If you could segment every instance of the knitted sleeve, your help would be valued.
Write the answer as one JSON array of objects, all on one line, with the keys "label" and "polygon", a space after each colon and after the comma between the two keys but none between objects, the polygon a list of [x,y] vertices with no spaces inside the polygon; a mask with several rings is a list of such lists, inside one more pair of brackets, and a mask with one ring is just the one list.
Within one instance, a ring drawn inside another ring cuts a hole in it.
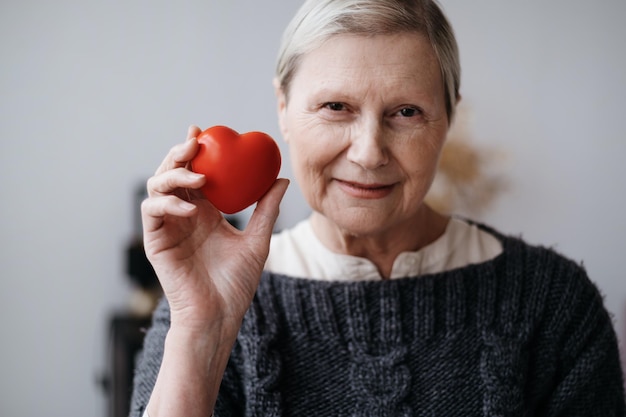
[{"label": "knitted sleeve", "polygon": [[546,344],[543,355],[554,358],[552,361],[540,361],[546,366],[543,371],[552,375],[551,393],[546,400],[543,414],[547,417],[575,417],[579,416],[616,417],[625,416],[624,390],[622,373],[617,342],[611,319],[603,304],[603,300],[597,288],[588,278],[584,269],[570,262],[557,274],[566,278],[558,280],[549,292],[546,308],[551,313],[544,328]]},{"label": "knitted sleeve", "polygon": [[144,346],[137,359],[134,378],[129,417],[142,417],[144,411],[149,400],[157,378],[163,356],[165,338],[170,326],[170,321],[169,306],[164,296],[153,313],[152,324],[144,339]]}]

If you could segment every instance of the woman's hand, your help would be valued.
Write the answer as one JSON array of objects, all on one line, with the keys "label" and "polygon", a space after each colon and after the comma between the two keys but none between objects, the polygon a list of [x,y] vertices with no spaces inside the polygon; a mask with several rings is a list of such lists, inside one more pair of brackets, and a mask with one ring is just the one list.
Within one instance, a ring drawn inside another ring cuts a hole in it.
[{"label": "woman's hand", "polygon": [[173,328],[195,331],[206,331],[207,325],[218,326],[221,331],[236,332],[257,288],[263,266],[269,250],[269,240],[278,214],[280,201],[288,185],[288,180],[279,179],[258,204],[245,230],[241,232],[229,224],[221,214],[199,191],[206,181],[205,177],[187,170],[189,162],[198,152],[196,137],[201,130],[194,126],[189,129],[186,141],[172,148],[154,175],[148,182],[148,198],[142,203],[142,214],[145,251],[156,272],[169,303]]},{"label": "woman's hand", "polygon": [[244,232],[231,226],[199,190],[207,179],[186,169],[198,150],[197,136],[201,130],[194,126],[189,129],[185,143],[173,147],[155,174],[148,182],[148,197],[141,206],[146,254],[155,270],[169,304],[171,321],[165,344],[161,366],[148,406],[151,416],[189,417],[210,415],[216,400],[223,373],[244,315],[254,296],[269,249],[269,241],[278,213],[278,206],[287,188],[288,180],[278,180],[259,202]]},{"label": "woman's hand", "polygon": [[156,272],[169,303],[171,323],[165,342],[162,361],[148,407],[151,416],[190,417],[210,415],[216,400],[222,376],[243,317],[253,299],[269,249],[269,240],[278,214],[279,204],[288,184],[288,180],[278,180],[260,201],[243,232],[230,225],[221,214],[199,191],[207,179],[187,169],[189,162],[197,153],[199,128],[190,127],[186,142],[172,148],[153,177],[148,182],[148,198],[142,203],[142,214],[145,251]]}]

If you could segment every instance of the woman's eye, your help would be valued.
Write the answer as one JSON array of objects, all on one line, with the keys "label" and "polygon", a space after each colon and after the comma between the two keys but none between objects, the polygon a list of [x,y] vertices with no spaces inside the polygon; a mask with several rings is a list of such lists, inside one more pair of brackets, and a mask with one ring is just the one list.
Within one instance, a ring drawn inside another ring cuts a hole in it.
[{"label": "woman's eye", "polygon": [[400,110],[399,113],[402,117],[406,117],[408,118],[413,117],[419,115],[420,111],[418,109],[411,107],[407,107]]},{"label": "woman's eye", "polygon": [[337,102],[328,102],[323,106],[332,111],[341,111],[345,110],[345,108],[344,104]]}]

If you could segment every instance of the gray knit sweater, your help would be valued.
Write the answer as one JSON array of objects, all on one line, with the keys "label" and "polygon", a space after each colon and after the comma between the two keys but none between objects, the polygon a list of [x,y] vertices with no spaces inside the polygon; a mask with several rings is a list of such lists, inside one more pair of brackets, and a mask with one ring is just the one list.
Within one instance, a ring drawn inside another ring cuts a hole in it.
[{"label": "gray knit sweater", "polygon": [[[548,249],[531,246],[516,238],[502,236],[489,229],[503,242],[503,253],[491,261],[433,275],[378,282],[339,283],[264,274],[256,296],[246,316],[223,379],[215,412],[216,416],[443,416],[590,416],[605,417],[625,415],[624,393],[616,336],[601,297],[581,267]],[[130,416],[140,417],[149,398],[161,362],[164,339],[169,326],[169,311],[165,299],[155,312],[136,371]]]}]

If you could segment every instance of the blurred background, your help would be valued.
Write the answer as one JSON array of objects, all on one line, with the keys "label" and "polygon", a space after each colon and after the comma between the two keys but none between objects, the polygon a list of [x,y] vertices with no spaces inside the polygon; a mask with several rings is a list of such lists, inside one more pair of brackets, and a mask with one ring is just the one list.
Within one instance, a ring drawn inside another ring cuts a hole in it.
[{"label": "blurred background", "polygon": [[[110,416],[112,330],[115,317],[134,315],[139,285],[129,274],[128,253],[138,235],[138,192],[173,144],[183,141],[188,125],[226,124],[240,131],[264,130],[279,140],[285,160],[282,175],[291,178],[291,168],[277,128],[272,80],[280,33],[301,2],[241,0],[149,1],[24,0],[0,4],[0,238],[0,330],[0,415],[8,417],[57,416]],[[622,0],[555,0],[548,2],[537,0],[441,0],[456,31],[462,56],[462,109],[455,132],[472,149],[479,150],[484,175],[499,181],[493,198],[479,207],[458,205],[458,211],[532,242],[548,245],[583,264],[604,295],[622,344],[626,337],[626,287],[621,260],[626,247],[625,188],[626,125],[623,118],[626,89],[626,24],[626,3]],[[277,228],[288,227],[309,214],[294,184],[284,201]],[[239,218],[245,223],[247,210]]]}]

